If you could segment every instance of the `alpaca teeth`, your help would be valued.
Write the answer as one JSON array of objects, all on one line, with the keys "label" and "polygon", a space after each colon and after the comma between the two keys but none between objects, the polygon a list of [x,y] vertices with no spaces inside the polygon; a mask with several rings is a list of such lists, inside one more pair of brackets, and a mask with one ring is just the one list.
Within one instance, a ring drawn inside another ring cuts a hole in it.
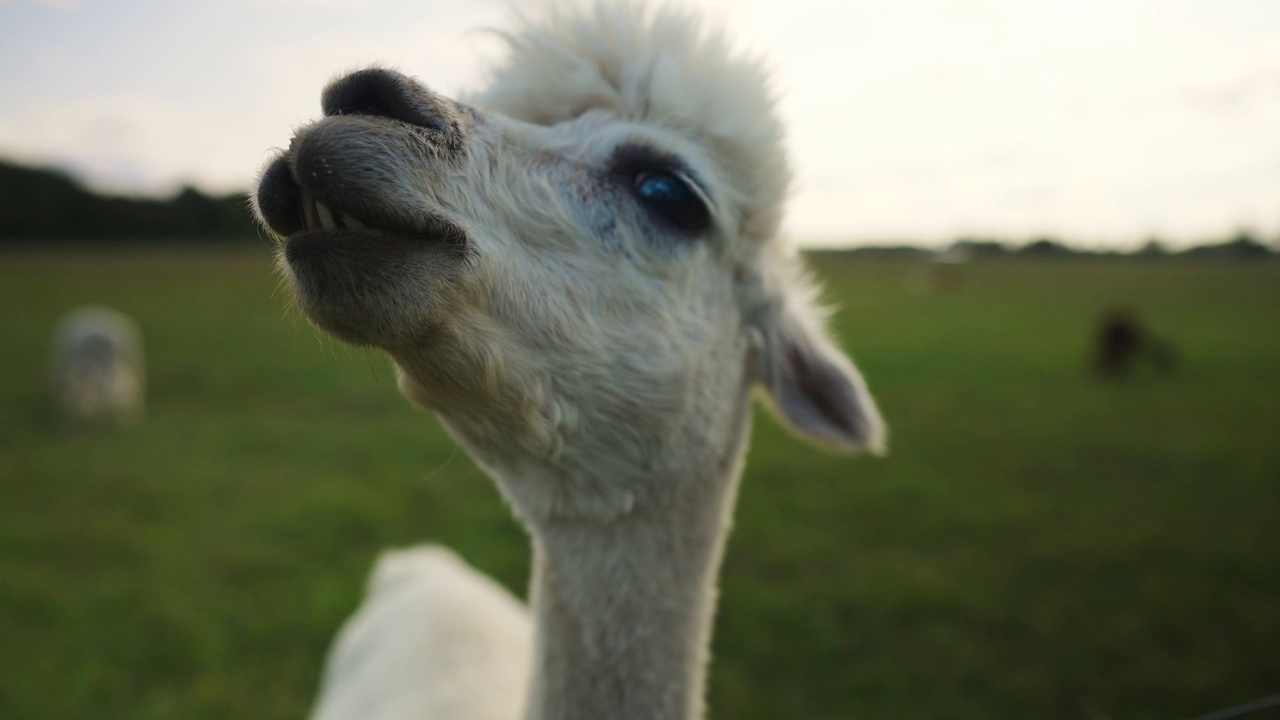
[{"label": "alpaca teeth", "polygon": [[323,203],[316,202],[315,205],[319,223],[322,228],[326,230],[334,230],[338,229],[333,213],[329,207]]},{"label": "alpaca teeth", "polygon": [[303,215],[303,221],[304,229],[311,230],[320,225],[316,204],[312,197],[305,190],[301,192],[301,204]]},{"label": "alpaca teeth", "polygon": [[300,218],[303,231],[325,230],[330,231],[351,229],[365,231],[369,229],[366,224],[344,213],[336,212],[325,203],[317,201],[306,191],[302,189],[300,200]]}]

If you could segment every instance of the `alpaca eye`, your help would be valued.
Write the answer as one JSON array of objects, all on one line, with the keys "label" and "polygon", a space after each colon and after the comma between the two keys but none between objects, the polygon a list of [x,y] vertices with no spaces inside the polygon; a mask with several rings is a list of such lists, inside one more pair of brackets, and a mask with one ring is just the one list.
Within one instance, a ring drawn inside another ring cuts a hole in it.
[{"label": "alpaca eye", "polygon": [[661,172],[640,172],[634,176],[634,190],[636,195],[646,208],[682,230],[691,233],[697,233],[705,230],[710,224],[709,212],[701,197],[693,190],[687,182],[673,174]]}]

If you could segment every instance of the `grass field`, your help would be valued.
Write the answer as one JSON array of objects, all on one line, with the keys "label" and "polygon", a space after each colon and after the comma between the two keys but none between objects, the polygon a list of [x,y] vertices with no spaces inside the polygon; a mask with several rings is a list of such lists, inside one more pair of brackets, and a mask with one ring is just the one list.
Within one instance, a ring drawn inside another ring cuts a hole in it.
[{"label": "grass field", "polygon": [[[760,416],[724,574],[710,689],[711,716],[723,720],[778,718],[1186,718],[1280,691],[1280,264],[992,263],[964,266],[944,292],[916,293],[921,266],[826,258],[819,268],[840,308],[837,331],[853,350],[892,427],[892,456],[881,460],[821,455]],[[331,634],[356,603],[377,549],[430,539],[443,542],[520,593],[528,573],[525,540],[489,483],[428,416],[414,411],[398,396],[385,359],[322,339],[287,309],[264,248],[109,255],[0,254],[0,686],[0,718],[298,718],[305,715]],[[105,302],[134,315],[145,328],[151,388],[148,419],[135,431],[65,430],[52,415],[44,378],[50,332],[61,313],[84,302]],[[1088,334],[1099,310],[1118,302],[1137,307],[1182,353],[1178,371],[1104,385],[1084,373]]]}]

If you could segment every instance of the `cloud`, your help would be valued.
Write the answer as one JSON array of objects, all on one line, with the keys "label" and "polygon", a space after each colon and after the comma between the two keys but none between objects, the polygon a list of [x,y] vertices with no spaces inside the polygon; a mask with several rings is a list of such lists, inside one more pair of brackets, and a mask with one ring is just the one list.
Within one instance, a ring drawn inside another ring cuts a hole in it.
[{"label": "cloud", "polygon": [[[168,192],[180,184],[202,179],[205,186],[223,192],[247,187],[252,173],[239,155],[242,149],[237,139],[243,138],[234,116],[218,116],[154,98],[137,95],[115,95],[92,99],[38,101],[0,118],[0,145],[5,153],[27,162],[76,168],[93,187],[120,192]],[[11,140],[21,138],[21,147]]]}]

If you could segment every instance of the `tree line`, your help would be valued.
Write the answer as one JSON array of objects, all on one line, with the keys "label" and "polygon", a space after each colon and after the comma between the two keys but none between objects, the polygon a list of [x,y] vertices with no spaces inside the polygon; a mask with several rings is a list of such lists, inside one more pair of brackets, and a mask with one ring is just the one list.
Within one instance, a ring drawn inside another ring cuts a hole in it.
[{"label": "tree line", "polygon": [[[189,186],[168,199],[101,195],[88,189],[66,172],[55,169],[28,167],[0,160],[0,241],[61,239],[74,240],[112,240],[116,239],[193,240],[256,239],[259,235],[245,193],[211,197]],[[940,256],[950,252],[953,259],[1013,257],[1019,256],[1040,258],[1127,255],[1144,257],[1181,256],[1196,258],[1228,258],[1257,259],[1274,257],[1280,249],[1280,238],[1271,243],[1244,229],[1229,237],[1175,252],[1155,238],[1134,252],[1093,251],[1072,246],[1057,239],[1045,237],[1022,243],[986,238],[961,238],[941,254],[905,244],[863,246],[833,252],[889,257]]]},{"label": "tree line", "polygon": [[825,254],[880,259],[905,260],[924,260],[943,263],[963,262],[970,260],[991,260],[1024,258],[1048,260],[1078,258],[1178,258],[1212,260],[1263,260],[1280,259],[1280,238],[1270,242],[1248,230],[1240,230],[1224,238],[1210,239],[1197,245],[1181,249],[1173,249],[1158,239],[1151,239],[1135,250],[1093,249],[1075,246],[1054,238],[1039,238],[1026,242],[986,238],[961,238],[942,248],[930,249],[904,243],[862,245],[848,248],[830,248],[814,251]]},{"label": "tree line", "polygon": [[166,199],[103,195],[90,191],[68,174],[57,169],[33,168],[0,160],[0,241],[69,239],[74,240],[149,239],[166,240],[249,239],[259,237],[245,194],[211,196],[189,187]]}]

